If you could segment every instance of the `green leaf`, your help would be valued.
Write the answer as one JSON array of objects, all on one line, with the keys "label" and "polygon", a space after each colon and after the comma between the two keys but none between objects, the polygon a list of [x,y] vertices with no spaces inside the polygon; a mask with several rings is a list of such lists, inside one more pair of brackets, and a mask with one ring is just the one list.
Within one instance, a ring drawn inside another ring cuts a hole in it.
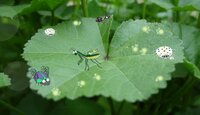
[{"label": "green leaf", "polygon": [[171,4],[170,0],[148,0],[151,2],[158,5],[159,6],[166,9],[170,9],[174,7],[173,4]]},{"label": "green leaf", "polygon": [[101,35],[103,42],[106,52],[108,51],[109,45],[109,40],[110,42],[109,38],[111,26],[112,26],[113,17],[112,14],[109,20],[108,19],[103,21],[104,22],[98,23],[98,24]]},{"label": "green leaf", "polygon": [[171,2],[171,0],[150,0],[150,2],[157,4],[159,6],[168,10],[171,9],[183,11],[194,10],[200,10],[199,0],[179,0],[179,2],[177,6],[174,6]]},{"label": "green leaf", "polygon": [[14,0],[1,0],[0,3],[0,5],[13,5],[14,4]]},{"label": "green leaf", "polygon": [[[177,35],[181,35],[182,37],[184,49],[184,53],[187,59],[187,60],[184,61],[184,64],[185,66],[195,77],[200,78],[200,72],[198,66],[200,63],[199,56],[200,58],[200,48],[199,50],[200,45],[199,41],[200,37],[200,32],[197,28],[190,26],[183,25],[179,26],[177,25],[179,24],[175,23],[171,25],[173,29],[172,28],[173,33]],[[181,28],[181,33],[180,31]]]},{"label": "green leaf", "polygon": [[8,63],[4,70],[4,72],[8,75],[9,75],[12,80],[12,85],[11,83],[10,89],[17,91],[21,91],[28,87],[29,83],[28,85],[28,79],[26,73],[28,68],[26,64],[26,63],[18,61],[15,62],[9,63]]},{"label": "green leaf", "polygon": [[5,41],[12,38],[17,32],[18,30],[19,22],[16,18],[12,19],[8,17],[0,17],[0,36],[1,34],[0,39],[0,41]]},{"label": "green leaf", "polygon": [[[172,72],[176,63],[182,62],[183,56],[182,47],[180,46],[181,42],[177,37],[172,34],[168,27],[163,24],[153,23],[148,23],[143,20],[139,20],[135,21],[131,20],[123,23],[117,30],[111,42],[109,56],[108,60],[105,60],[106,53],[98,25],[94,19],[83,18],[81,25],[77,26],[73,25],[72,22],[67,22],[59,24],[53,27],[56,32],[54,36],[47,36],[44,32],[45,28],[38,31],[25,46],[23,55],[23,59],[27,60],[29,65],[39,70],[41,66],[48,66],[50,69],[50,75],[49,75],[51,82],[49,86],[42,86],[35,83],[34,79],[31,79],[31,89],[37,90],[42,96],[56,100],[66,97],[73,99],[83,96],[90,97],[97,95],[110,96],[118,101],[125,100],[132,102],[146,99],[153,94],[158,92],[158,89],[166,87],[166,80],[170,80],[170,72]],[[102,68],[99,68],[89,60],[90,70],[88,71],[84,71],[85,64],[83,62],[80,66],[76,65],[80,57],[73,55],[71,48],[74,48],[84,54],[90,50],[97,49],[101,55],[98,59],[101,63]],[[173,55],[174,59],[164,59],[157,56],[155,50],[161,46],[170,46],[173,50]]]},{"label": "green leaf", "polygon": [[196,77],[200,79],[200,71],[198,67],[194,64],[190,62],[187,60],[185,60],[184,63],[185,67]]},{"label": "green leaf", "polygon": [[179,7],[184,8],[182,9],[187,9],[194,10],[195,9],[200,10],[200,3],[199,5],[200,1],[200,0],[180,0],[179,3]]},{"label": "green leaf", "polygon": [[23,4],[25,5],[11,6],[0,6],[0,16],[5,17],[7,17],[12,18],[20,13],[25,9],[29,7],[29,5],[27,4]]},{"label": "green leaf", "polygon": [[0,73],[0,87],[9,86],[10,84],[10,78],[8,78],[8,76],[3,73]]},{"label": "green leaf", "polygon": [[94,1],[89,2],[88,7],[88,11],[90,15],[90,17],[96,17],[100,16],[105,15],[104,9],[98,5],[97,1],[93,0]]},{"label": "green leaf", "polygon": [[66,2],[66,0],[32,0],[31,3],[30,7],[25,10],[24,13],[27,13],[41,10],[45,10],[52,11],[56,8],[62,4]]},{"label": "green leaf", "polygon": [[183,44],[185,51],[185,56],[193,63],[199,63],[200,49],[199,50],[200,44],[199,42],[200,36],[199,32],[200,33],[199,29],[196,28],[191,26],[182,25],[181,27],[182,29],[182,36]]}]

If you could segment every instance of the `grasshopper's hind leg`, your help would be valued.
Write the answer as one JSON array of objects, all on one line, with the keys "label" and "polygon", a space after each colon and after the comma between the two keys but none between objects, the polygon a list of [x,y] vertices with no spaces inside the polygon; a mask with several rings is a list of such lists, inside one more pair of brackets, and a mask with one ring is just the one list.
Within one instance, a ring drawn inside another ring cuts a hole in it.
[{"label": "grasshopper's hind leg", "polygon": [[95,59],[93,60],[99,64],[102,64],[99,62]]},{"label": "grasshopper's hind leg", "polygon": [[89,70],[88,59],[85,59],[85,70]]},{"label": "grasshopper's hind leg", "polygon": [[101,64],[95,59],[91,59],[92,62],[96,64],[99,68],[103,68],[99,65]]},{"label": "grasshopper's hind leg", "polygon": [[83,59],[82,57],[78,62],[78,64],[79,66],[81,62],[82,64]]}]

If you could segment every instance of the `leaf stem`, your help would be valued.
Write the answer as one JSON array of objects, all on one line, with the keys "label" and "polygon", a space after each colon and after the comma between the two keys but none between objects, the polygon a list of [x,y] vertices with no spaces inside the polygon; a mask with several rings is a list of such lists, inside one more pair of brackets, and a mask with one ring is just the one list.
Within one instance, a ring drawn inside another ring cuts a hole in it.
[{"label": "leaf stem", "polygon": [[55,25],[54,24],[54,17],[55,19],[54,15],[55,17],[54,10],[51,10],[51,26]]},{"label": "leaf stem", "polygon": [[[173,10],[173,19],[175,22],[179,22],[180,20],[180,12],[177,10]],[[174,0],[176,1],[173,1],[175,6],[178,7],[179,0]]]},{"label": "leaf stem", "polygon": [[198,17],[197,22],[197,26],[196,24],[197,28],[200,28],[200,11]]},{"label": "leaf stem", "polygon": [[2,100],[0,100],[0,104],[10,109],[11,110],[15,111],[16,112],[20,115],[25,115],[24,112],[23,112],[15,107],[6,102]]},{"label": "leaf stem", "polygon": [[87,0],[81,0],[82,9],[84,17],[88,17],[88,13]]},{"label": "leaf stem", "polygon": [[116,115],[115,112],[113,101],[111,98],[109,98],[107,99],[110,106],[111,111],[111,115]]},{"label": "leaf stem", "polygon": [[180,39],[183,39],[183,35],[182,30],[181,22],[178,23],[179,31],[179,35]]},{"label": "leaf stem", "polygon": [[146,4],[148,0],[144,0],[143,7],[143,11],[142,16],[143,20],[146,16],[146,7],[147,5]]}]

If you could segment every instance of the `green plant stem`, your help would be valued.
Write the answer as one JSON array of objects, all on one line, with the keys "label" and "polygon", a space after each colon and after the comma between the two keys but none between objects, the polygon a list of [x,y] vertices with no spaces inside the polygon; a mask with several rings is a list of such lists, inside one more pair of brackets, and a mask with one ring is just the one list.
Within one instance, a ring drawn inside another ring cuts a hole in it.
[{"label": "green plant stem", "polygon": [[109,98],[107,99],[111,110],[111,115],[116,115],[115,112],[113,101],[111,98]]},{"label": "green plant stem", "polygon": [[142,10],[143,14],[142,12],[142,18],[145,19],[146,15],[146,4],[148,0],[144,0],[143,7],[143,12]]},{"label": "green plant stem", "polygon": [[75,6],[74,15],[73,19],[74,18],[77,19],[78,14],[80,7],[80,3],[79,5],[80,1],[81,0],[77,0],[74,2],[78,5]]},{"label": "green plant stem", "polygon": [[123,102],[121,102],[119,107],[116,113],[116,115],[120,115],[120,113],[122,109],[125,102],[124,100]]},{"label": "green plant stem", "polygon": [[55,17],[54,10],[51,10],[51,26],[55,25],[54,24],[54,17],[55,19],[54,15]]},{"label": "green plant stem", "polygon": [[[197,24],[197,28],[200,28],[200,14],[198,15]],[[200,13],[200,12],[199,11],[199,13]]]},{"label": "green plant stem", "polygon": [[[180,20],[180,12],[178,11],[173,11],[173,19],[175,22],[179,22]],[[178,6],[179,0],[174,0],[174,4],[177,8]]]},{"label": "green plant stem", "polygon": [[174,11],[173,15],[174,13],[173,18],[174,16],[174,22],[177,22],[178,23],[180,19],[180,12],[178,11]]},{"label": "green plant stem", "polygon": [[179,29],[179,35],[180,39],[183,39],[182,34],[182,28],[181,23],[180,21],[178,25]]},{"label": "green plant stem", "polygon": [[15,111],[16,112],[20,115],[25,115],[22,111],[13,106],[6,102],[2,100],[0,100],[0,104],[10,109],[11,110]]},{"label": "green plant stem", "polygon": [[81,0],[82,9],[84,17],[88,17],[88,13],[87,0]]}]

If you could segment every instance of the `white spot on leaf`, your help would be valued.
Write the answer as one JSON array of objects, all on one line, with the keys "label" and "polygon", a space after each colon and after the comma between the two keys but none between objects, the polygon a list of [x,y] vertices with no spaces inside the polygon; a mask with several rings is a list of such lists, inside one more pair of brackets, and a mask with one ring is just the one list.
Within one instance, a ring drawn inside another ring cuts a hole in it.
[{"label": "white spot on leaf", "polygon": [[170,60],[173,60],[175,58],[173,57],[169,57]]},{"label": "white spot on leaf", "polygon": [[173,53],[173,52],[172,48],[171,48],[167,46],[162,46],[156,49],[156,51],[157,56],[158,56],[162,58],[166,59],[170,58],[168,59],[173,59],[172,55]]},{"label": "white spot on leaf", "polygon": [[55,34],[55,30],[52,28],[46,28],[48,29],[44,29],[46,30],[44,31],[46,35],[51,36],[53,36]]},{"label": "white spot on leaf", "polygon": [[160,28],[158,28],[157,30],[156,28],[156,33],[160,35],[163,35],[164,34],[164,30]]},{"label": "white spot on leaf", "polygon": [[100,75],[95,73],[94,75],[94,79],[98,80],[97,81],[101,80],[101,76]]},{"label": "white spot on leaf", "polygon": [[136,45],[132,46],[132,50],[133,52],[137,52],[138,50],[138,44],[134,44]]},{"label": "white spot on leaf", "polygon": [[149,33],[150,29],[150,27],[148,26],[144,26],[142,29],[143,32],[148,33]]},{"label": "white spot on leaf", "polygon": [[159,82],[164,80],[164,77],[162,76],[157,76],[155,79],[156,82]]},{"label": "white spot on leaf", "polygon": [[73,21],[73,25],[78,26],[81,24],[81,21],[75,20]]},{"label": "white spot on leaf", "polygon": [[61,92],[58,88],[53,88],[51,91],[53,96],[60,96]]},{"label": "white spot on leaf", "polygon": [[78,81],[78,86],[81,87],[82,87],[86,85],[85,81],[81,80],[82,81]]},{"label": "white spot on leaf", "polygon": [[147,51],[147,48],[142,48],[140,51],[141,55],[146,55]]}]

